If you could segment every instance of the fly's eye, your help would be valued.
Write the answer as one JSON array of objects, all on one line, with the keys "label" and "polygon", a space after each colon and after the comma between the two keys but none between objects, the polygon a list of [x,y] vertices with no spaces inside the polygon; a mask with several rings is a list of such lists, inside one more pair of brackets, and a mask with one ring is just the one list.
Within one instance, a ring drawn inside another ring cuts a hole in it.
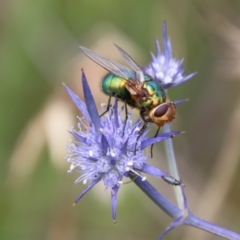
[{"label": "fly's eye", "polygon": [[167,113],[165,112],[167,112],[169,107],[168,104],[163,104],[158,107],[157,108],[154,112],[154,116],[157,117],[161,117]]}]

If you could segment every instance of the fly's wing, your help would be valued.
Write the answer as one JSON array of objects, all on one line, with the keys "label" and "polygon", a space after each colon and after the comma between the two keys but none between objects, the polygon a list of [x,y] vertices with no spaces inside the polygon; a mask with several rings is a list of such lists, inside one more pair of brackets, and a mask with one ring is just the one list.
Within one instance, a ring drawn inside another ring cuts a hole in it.
[{"label": "fly's wing", "polygon": [[82,46],[80,46],[80,48],[86,56],[87,56],[95,62],[113,74],[117,76],[126,80],[132,79],[136,79],[136,75],[134,71],[120,64],[101,55],[89,49]]},{"label": "fly's wing", "polygon": [[144,74],[141,68],[132,58],[129,54],[125,52],[122,48],[115,44],[114,44],[116,48],[117,48],[119,52],[126,61],[131,68],[135,71],[136,75],[136,79],[139,85],[139,80],[141,84],[142,83],[145,81],[144,76]]},{"label": "fly's wing", "polygon": [[145,88],[144,90],[143,85],[140,81],[139,83],[139,80],[135,80],[129,79],[127,82],[126,87],[128,91],[129,91],[131,95],[135,95],[136,97],[139,96],[137,97],[143,96],[147,97],[148,93],[147,95]]},{"label": "fly's wing", "polygon": [[115,44],[114,44],[117,49],[122,56],[133,70],[136,72],[142,72],[142,70],[140,66],[135,62],[129,54],[125,52],[122,48]]}]

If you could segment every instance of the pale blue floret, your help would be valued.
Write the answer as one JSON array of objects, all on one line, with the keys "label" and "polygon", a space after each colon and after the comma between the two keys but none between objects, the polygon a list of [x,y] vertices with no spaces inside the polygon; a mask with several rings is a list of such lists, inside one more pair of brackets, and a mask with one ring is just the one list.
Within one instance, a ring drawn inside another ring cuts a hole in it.
[{"label": "pale blue floret", "polygon": [[154,79],[160,82],[164,88],[168,88],[171,87],[176,86],[188,80],[193,77],[196,73],[193,73],[186,76],[182,75],[184,74],[184,69],[182,68],[183,60],[178,60],[172,57],[172,51],[171,42],[167,35],[167,27],[165,21],[163,24],[162,30],[163,46],[163,50],[161,51],[160,43],[159,43],[158,39],[155,40],[156,50],[156,54],[155,56],[152,52],[151,54],[152,60],[146,67],[143,67],[145,73],[152,77]]}]

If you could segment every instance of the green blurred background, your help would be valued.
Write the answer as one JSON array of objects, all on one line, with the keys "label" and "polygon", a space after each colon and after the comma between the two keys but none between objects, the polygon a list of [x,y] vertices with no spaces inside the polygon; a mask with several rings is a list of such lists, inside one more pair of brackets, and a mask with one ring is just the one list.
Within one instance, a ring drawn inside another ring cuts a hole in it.
[{"label": "green blurred background", "polygon": [[[0,126],[1,143],[0,148],[0,239],[36,240],[115,239],[137,240],[156,239],[172,220],[163,213],[133,184],[123,185],[119,194],[116,225],[112,223],[110,205],[110,192],[106,192],[100,185],[91,190],[78,204],[72,207],[73,201],[84,188],[83,184],[73,184],[78,174],[66,174],[70,164],[65,162],[66,146],[71,138],[68,131],[72,125],[76,125],[76,117],[79,113],[65,92],[61,83],[65,83],[81,96],[80,71],[84,68],[98,104],[107,101],[107,97],[101,93],[99,84],[104,70],[81,54],[78,46],[83,45],[117,61],[122,61],[112,43],[116,43],[128,52],[139,64],[146,65],[150,59],[149,51],[155,51],[154,43],[155,35],[161,40],[161,26],[164,19],[167,23],[169,35],[172,41],[174,56],[179,59],[184,58],[185,73],[199,72],[193,79],[180,86],[169,90],[171,100],[189,97],[190,101],[179,106],[177,110],[177,118],[172,125],[174,130],[183,130],[187,132],[173,139],[181,178],[185,184],[189,207],[197,216],[240,232],[240,169],[239,165],[240,141],[240,0],[201,0],[158,0],[124,0],[118,1],[76,0],[0,0],[0,77],[1,81],[0,96],[1,103]],[[176,229],[163,239],[220,239],[210,234],[185,226]],[[149,162],[168,172],[163,143],[154,147],[154,158]],[[172,187],[161,180],[148,177],[148,180],[166,196],[175,203]]]}]

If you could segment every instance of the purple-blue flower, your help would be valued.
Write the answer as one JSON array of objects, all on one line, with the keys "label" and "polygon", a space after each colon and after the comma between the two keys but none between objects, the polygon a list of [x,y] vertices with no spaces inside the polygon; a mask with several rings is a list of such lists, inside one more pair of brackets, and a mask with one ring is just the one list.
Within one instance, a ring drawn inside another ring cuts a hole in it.
[{"label": "purple-blue flower", "polygon": [[182,68],[183,60],[178,60],[172,57],[172,51],[171,42],[167,35],[167,29],[166,22],[164,22],[163,25],[162,30],[163,50],[161,51],[160,43],[159,42],[157,38],[155,41],[157,54],[155,56],[152,52],[151,54],[152,60],[147,66],[143,68],[146,74],[147,74],[158,81],[160,81],[163,87],[166,88],[176,86],[188,80],[196,74],[197,73],[193,73],[186,76],[182,75],[184,74],[184,69]]},{"label": "purple-blue flower", "polygon": [[85,103],[69,88],[65,86],[68,93],[78,108],[81,112],[83,116],[78,118],[79,122],[77,129],[72,128],[71,133],[76,138],[68,147],[68,155],[66,159],[70,164],[69,173],[74,170],[78,171],[80,175],[76,182],[89,183],[85,190],[75,199],[75,204],[94,186],[99,182],[102,181],[106,188],[111,190],[112,217],[115,222],[116,216],[117,196],[119,189],[122,184],[125,177],[127,178],[129,173],[133,173],[140,177],[144,181],[146,177],[141,175],[143,172],[163,179],[169,183],[180,186],[181,182],[175,179],[166,173],[155,167],[146,163],[148,158],[143,154],[143,150],[148,146],[166,139],[180,133],[178,131],[161,134],[154,138],[146,138],[147,130],[142,134],[137,143],[137,150],[135,151],[135,145],[141,126],[141,119],[132,124],[130,113],[125,123],[124,112],[122,108],[118,109],[118,102],[116,99],[114,105],[105,115],[100,118],[90,89],[86,78],[84,72],[82,74],[82,81]]}]

